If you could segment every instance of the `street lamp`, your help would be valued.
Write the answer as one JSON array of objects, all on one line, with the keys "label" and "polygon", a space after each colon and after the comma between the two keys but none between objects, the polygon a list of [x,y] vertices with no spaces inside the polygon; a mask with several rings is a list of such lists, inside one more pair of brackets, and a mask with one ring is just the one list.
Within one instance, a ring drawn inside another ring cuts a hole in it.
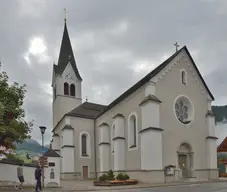
[{"label": "street lamp", "polygon": [[[41,126],[39,127],[42,135],[42,156],[44,153],[44,136],[46,128],[45,126]],[[43,176],[42,174],[42,179],[43,189],[44,187],[44,166],[42,162],[42,170]]]}]

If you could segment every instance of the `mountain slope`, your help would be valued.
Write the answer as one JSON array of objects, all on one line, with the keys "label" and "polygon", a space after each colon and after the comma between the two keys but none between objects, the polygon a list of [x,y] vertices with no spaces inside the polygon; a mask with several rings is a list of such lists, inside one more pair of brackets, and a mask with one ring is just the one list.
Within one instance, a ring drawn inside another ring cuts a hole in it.
[{"label": "mountain slope", "polygon": [[[15,153],[26,153],[31,154],[33,155],[38,154],[42,152],[42,147],[36,140],[30,139],[26,139],[28,140],[24,140],[22,143],[18,143],[15,151],[17,152]],[[44,147],[44,152],[48,150],[48,148]]]}]

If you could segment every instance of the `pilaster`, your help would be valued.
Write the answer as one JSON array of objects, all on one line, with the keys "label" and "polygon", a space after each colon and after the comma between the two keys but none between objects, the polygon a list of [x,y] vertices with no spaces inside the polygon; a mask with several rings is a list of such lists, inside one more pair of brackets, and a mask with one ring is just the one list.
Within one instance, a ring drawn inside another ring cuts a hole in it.
[{"label": "pilaster", "polygon": [[109,130],[109,125],[106,123],[104,123],[99,126],[100,131],[99,140],[99,147],[100,165],[100,172],[109,171],[110,169],[110,147]]},{"label": "pilaster", "polygon": [[63,138],[61,149],[62,163],[62,173],[71,173],[75,172],[75,152],[74,139],[73,141],[74,135],[74,128],[70,127],[72,126],[68,124],[66,124],[62,130],[62,134]]},{"label": "pilaster", "polygon": [[118,114],[113,117],[115,127],[115,131],[113,140],[114,150],[114,170],[116,171],[121,170],[125,170],[125,165],[126,161],[125,156],[126,148],[125,150],[126,145],[125,136],[125,119],[123,115],[122,114]]},{"label": "pilaster", "polygon": [[162,145],[162,133],[163,129],[160,128],[160,106],[161,102],[155,95],[155,84],[151,82],[150,81],[145,89],[145,96],[144,100],[140,103],[141,111],[142,123],[142,127],[140,132],[141,142],[141,169],[144,170],[161,170],[163,169],[163,165],[162,152],[163,152]]},{"label": "pilaster", "polygon": [[52,149],[60,155],[60,149],[61,147],[60,142],[60,138],[59,134],[54,133],[53,135],[52,144]]},{"label": "pilaster", "polygon": [[207,153],[207,159],[208,169],[217,169],[217,149],[216,142],[218,138],[215,135],[215,116],[212,111],[211,108],[211,104],[212,103],[208,102],[208,110],[206,115],[206,119],[208,128],[208,136],[206,137]]}]

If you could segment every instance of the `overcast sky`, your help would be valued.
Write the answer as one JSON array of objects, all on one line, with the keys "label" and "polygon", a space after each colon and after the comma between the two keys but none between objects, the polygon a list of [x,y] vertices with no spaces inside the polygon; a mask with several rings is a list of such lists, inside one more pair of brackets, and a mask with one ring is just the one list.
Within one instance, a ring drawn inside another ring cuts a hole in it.
[{"label": "overcast sky", "polygon": [[63,9],[67,8],[67,24],[78,68],[83,79],[83,100],[88,96],[88,101],[107,104],[132,85],[174,52],[175,48],[173,44],[177,41],[182,46],[186,44],[197,65],[216,99],[215,104],[227,104],[226,87],[223,82],[227,82],[227,66],[226,62],[227,44],[227,0],[221,0],[132,0],[25,0],[0,0],[0,55],[3,65],[2,69],[8,73],[11,81],[16,81],[22,84],[27,84],[27,91],[25,105],[28,120],[35,119],[35,124],[32,134],[33,138],[40,141],[39,125],[44,125],[48,127],[46,135],[46,142],[50,142],[52,125],[52,95],[51,82],[53,61],[57,62],[62,38],[64,23],[64,14]]}]

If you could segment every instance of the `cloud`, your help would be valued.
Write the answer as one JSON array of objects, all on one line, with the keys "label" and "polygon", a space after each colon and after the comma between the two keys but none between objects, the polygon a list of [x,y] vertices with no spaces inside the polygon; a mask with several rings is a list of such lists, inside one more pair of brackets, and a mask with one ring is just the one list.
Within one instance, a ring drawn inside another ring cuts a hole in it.
[{"label": "cloud", "polygon": [[35,125],[32,136],[40,141],[39,125],[47,126],[46,142],[50,142],[52,125],[51,98],[51,89],[52,67],[54,60],[57,64],[63,30],[64,18],[63,8],[67,8],[67,20],[69,33],[77,64],[83,80],[83,101],[87,95],[89,101],[107,104],[114,99],[168,57],[175,52],[174,44],[177,40],[180,46],[187,45],[193,57],[216,99],[215,104],[226,104],[227,101],[224,82],[227,82],[226,70],[227,28],[224,24],[227,18],[226,8],[227,4],[225,0],[216,0],[180,1],[176,0],[168,1],[154,1],[146,0],[142,1],[132,0],[117,1],[105,0],[94,1],[86,0],[69,0],[65,1],[57,0],[40,1],[36,0],[9,0],[0,2],[0,43],[0,55],[3,67],[10,77],[10,81],[16,81],[22,84],[27,84],[27,91],[25,105],[28,119],[35,119]]}]

